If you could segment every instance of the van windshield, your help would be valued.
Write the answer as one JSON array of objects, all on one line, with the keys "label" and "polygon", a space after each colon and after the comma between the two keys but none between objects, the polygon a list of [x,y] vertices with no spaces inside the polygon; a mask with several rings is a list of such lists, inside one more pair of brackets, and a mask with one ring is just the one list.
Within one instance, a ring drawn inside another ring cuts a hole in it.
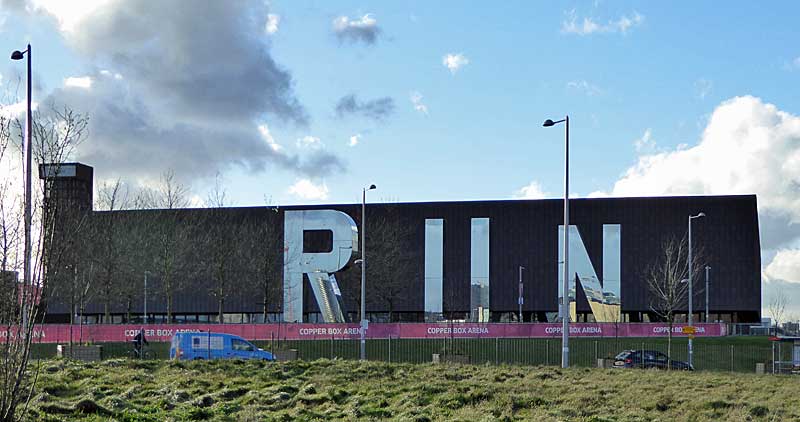
[{"label": "van windshield", "polygon": [[244,351],[253,351],[254,347],[249,343],[245,341],[237,339],[231,339],[232,347],[233,350]]}]

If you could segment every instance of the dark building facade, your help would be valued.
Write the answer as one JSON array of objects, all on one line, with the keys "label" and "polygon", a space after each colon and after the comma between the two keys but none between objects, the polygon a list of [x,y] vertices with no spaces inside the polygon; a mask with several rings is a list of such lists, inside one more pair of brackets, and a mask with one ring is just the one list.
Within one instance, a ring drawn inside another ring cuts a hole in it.
[{"label": "dark building facade", "polygon": [[[149,321],[164,321],[169,294],[173,319],[186,322],[224,321],[232,322],[356,320],[359,305],[362,247],[349,229],[361,226],[361,204],[306,206],[92,212],[95,221],[114,219],[127,235],[115,235],[123,243],[148,238],[112,263],[91,260],[92,293],[84,297],[84,313],[90,322],[140,321],[143,311],[144,279],[148,277],[147,310]],[[528,200],[368,204],[366,208],[367,314],[374,321],[418,321],[448,319],[482,321],[518,321],[520,304],[524,321],[548,321],[557,317],[560,279],[560,236],[563,213],[563,200]],[[692,243],[698,268],[710,267],[709,321],[752,322],[760,321],[760,246],[756,196],[709,196],[575,199],[570,201],[570,273],[575,277],[573,317],[580,321],[613,320],[633,322],[659,320],[654,294],[647,281],[669,241],[686,242],[688,217],[703,212],[707,217],[692,220]],[[178,271],[167,275],[154,251],[165,248],[155,235],[171,224],[185,229],[174,252],[182,261]],[[74,300],[55,293],[49,297],[47,320],[64,322]],[[693,299],[696,318],[705,317],[705,270],[694,274]],[[128,293],[103,294],[101,286],[124,284]],[[230,251],[229,272],[219,272],[221,251]],[[684,318],[687,311],[685,300],[676,309]],[[599,314],[610,306],[613,317]],[[96,268],[119,267],[99,274]]]}]

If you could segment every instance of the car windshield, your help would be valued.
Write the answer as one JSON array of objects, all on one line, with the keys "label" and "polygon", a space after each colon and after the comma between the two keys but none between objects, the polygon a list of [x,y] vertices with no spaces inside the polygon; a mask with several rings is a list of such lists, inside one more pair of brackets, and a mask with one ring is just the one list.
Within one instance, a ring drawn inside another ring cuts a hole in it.
[{"label": "car windshield", "polygon": [[615,358],[615,359],[622,360],[626,359],[630,354],[631,352],[626,350],[618,354]]}]

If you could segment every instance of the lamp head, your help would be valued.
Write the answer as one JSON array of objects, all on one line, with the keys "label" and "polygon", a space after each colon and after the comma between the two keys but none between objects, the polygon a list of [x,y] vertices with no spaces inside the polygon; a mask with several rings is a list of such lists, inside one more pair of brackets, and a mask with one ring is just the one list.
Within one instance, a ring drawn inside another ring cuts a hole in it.
[{"label": "lamp head", "polygon": [[375,184],[371,184],[368,188],[367,190],[372,190],[376,189],[376,185]]},{"label": "lamp head", "polygon": [[24,56],[24,53],[17,50],[16,49],[13,53],[12,51],[11,59],[14,60],[22,60]]},{"label": "lamp head", "polygon": [[699,217],[704,217],[707,215],[703,212],[701,212],[696,216]]},{"label": "lamp head", "polygon": [[543,127],[550,127],[555,125],[555,124],[552,119],[548,119],[543,123]]}]

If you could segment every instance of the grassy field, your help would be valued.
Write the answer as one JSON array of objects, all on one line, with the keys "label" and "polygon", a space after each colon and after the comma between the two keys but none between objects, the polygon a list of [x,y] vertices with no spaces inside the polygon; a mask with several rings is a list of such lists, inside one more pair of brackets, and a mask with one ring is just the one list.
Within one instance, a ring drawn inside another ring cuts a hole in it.
[{"label": "grassy field", "polygon": [[338,360],[297,361],[277,363],[229,361],[167,362],[115,359],[94,363],[53,360],[42,361],[38,384],[27,419],[40,421],[89,420],[150,421],[191,420],[251,421],[272,420],[396,420],[419,421],[452,420],[468,421],[495,420],[655,421],[758,420],[771,421],[800,420],[800,377],[700,372],[696,373],[576,368],[562,370],[554,367],[490,365],[445,365],[347,361]]},{"label": "grassy field", "polygon": [[[367,341],[367,357],[371,360],[390,362],[423,363],[431,362],[432,353],[455,353],[468,355],[472,363],[543,365],[560,365],[561,347],[560,338],[548,339],[488,339],[380,339]],[[717,371],[754,372],[756,363],[769,363],[772,359],[772,343],[765,337],[720,337],[695,340],[695,367],[699,370]],[[666,338],[576,338],[571,340],[571,366],[595,367],[598,358],[611,358],[624,349],[653,349],[666,352]],[[318,340],[274,342],[254,342],[268,351],[278,347],[298,350],[301,358],[307,360],[326,358],[359,359],[359,342],[355,340]],[[125,357],[131,349],[130,344],[118,343],[104,343],[104,357]],[[673,339],[673,359],[687,360],[687,339]],[[55,356],[55,345],[35,345],[34,358],[49,358]],[[159,358],[167,359],[169,343],[152,343],[151,347]],[[785,346],[781,350],[782,359],[790,359],[790,348]]]}]

